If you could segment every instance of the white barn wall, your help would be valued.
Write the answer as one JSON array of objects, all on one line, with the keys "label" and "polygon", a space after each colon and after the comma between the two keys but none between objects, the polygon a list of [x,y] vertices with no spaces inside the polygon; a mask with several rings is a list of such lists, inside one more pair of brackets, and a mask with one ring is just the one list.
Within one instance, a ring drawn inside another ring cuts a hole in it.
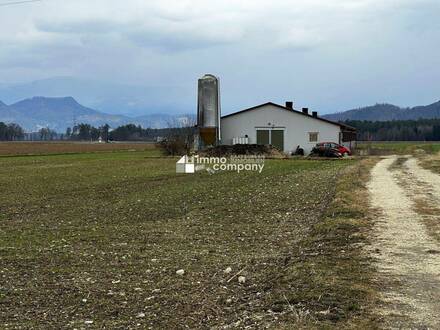
[{"label": "white barn wall", "polygon": [[[269,104],[255,109],[236,114],[232,116],[226,117],[221,119],[221,124],[222,136],[221,138],[222,144],[231,145],[233,137],[243,137],[248,134],[249,140],[249,144],[256,144],[257,140],[256,134],[257,128],[265,128],[274,127],[275,129],[284,128],[284,152],[289,153],[296,150],[296,148],[299,144],[308,154],[318,142],[335,142],[338,143],[341,130],[340,126],[332,124],[316,119],[311,116],[306,116],[300,113],[283,109],[273,105]],[[319,134],[317,142],[309,142],[309,132],[318,132]]]}]

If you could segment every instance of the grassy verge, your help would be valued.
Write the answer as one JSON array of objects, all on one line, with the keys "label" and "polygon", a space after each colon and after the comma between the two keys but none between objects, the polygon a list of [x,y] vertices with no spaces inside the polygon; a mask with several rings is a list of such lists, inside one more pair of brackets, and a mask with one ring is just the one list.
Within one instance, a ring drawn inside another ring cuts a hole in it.
[{"label": "grassy verge", "polygon": [[309,310],[313,311],[303,324],[304,328],[316,327],[320,329],[337,327],[341,328],[372,329],[379,327],[371,311],[379,296],[372,285],[374,270],[371,265],[371,261],[364,251],[364,245],[368,243],[368,233],[371,229],[373,224],[368,217],[368,194],[365,184],[368,180],[368,174],[375,161],[370,159],[361,162],[344,170],[342,177],[338,181],[334,198],[326,210],[322,220],[313,226],[309,237],[302,242],[301,249],[298,259],[291,263],[285,273],[285,281],[289,283],[295,283],[295,289],[285,294],[290,306],[303,310]]}]

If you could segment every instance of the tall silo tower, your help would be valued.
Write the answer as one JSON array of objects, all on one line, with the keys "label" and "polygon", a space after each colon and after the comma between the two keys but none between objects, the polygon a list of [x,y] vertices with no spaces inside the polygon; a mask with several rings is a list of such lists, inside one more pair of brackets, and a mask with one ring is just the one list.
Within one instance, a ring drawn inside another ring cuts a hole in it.
[{"label": "tall silo tower", "polygon": [[218,145],[221,137],[220,132],[220,116],[221,112],[220,101],[220,90],[219,79],[213,75],[207,74],[198,80],[198,117],[197,124],[202,147]]}]

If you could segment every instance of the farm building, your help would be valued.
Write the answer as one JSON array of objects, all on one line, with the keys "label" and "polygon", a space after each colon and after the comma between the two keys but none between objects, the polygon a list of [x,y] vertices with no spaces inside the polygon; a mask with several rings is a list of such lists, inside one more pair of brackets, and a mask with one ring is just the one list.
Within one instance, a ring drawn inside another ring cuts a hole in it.
[{"label": "farm building", "polygon": [[307,108],[303,108],[302,111],[294,110],[292,102],[288,102],[283,106],[270,102],[221,117],[221,140],[222,144],[229,145],[242,143],[255,144],[270,144],[287,153],[295,151],[298,145],[308,154],[317,143],[324,142],[335,142],[349,147],[353,147],[356,139],[356,129],[340,123],[333,122],[318,116],[317,111],[310,114]]}]

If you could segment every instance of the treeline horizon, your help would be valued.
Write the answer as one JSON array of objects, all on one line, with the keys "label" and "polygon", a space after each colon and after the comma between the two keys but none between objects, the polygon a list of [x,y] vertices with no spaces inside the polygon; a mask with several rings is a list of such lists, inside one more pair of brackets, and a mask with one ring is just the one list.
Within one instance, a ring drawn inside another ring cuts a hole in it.
[{"label": "treeline horizon", "polygon": [[354,121],[352,120],[344,121],[344,123],[357,129],[357,137],[358,141],[440,141],[440,118],[438,119],[401,120],[387,121]]},{"label": "treeline horizon", "polygon": [[103,142],[114,141],[137,141],[154,142],[163,137],[171,136],[175,131],[181,130],[185,127],[174,127],[158,129],[154,128],[143,128],[139,125],[129,124],[120,126],[113,130],[110,130],[110,126],[106,124],[99,127],[95,127],[89,124],[82,123],[66,129],[66,133],[60,133],[48,128],[42,128],[37,132],[25,133],[24,129],[19,125],[14,123],[6,124],[0,121],[0,141],[89,141],[98,141],[100,138]]},{"label": "treeline horizon", "polygon": [[3,122],[0,122],[0,141],[12,141],[19,140],[23,138],[25,133],[24,132],[23,128],[19,125],[14,123],[11,123],[7,124]]},{"label": "treeline horizon", "polygon": [[[184,128],[175,124],[176,127],[158,129],[154,128],[143,128],[139,125],[129,124],[120,126],[111,131],[109,125],[105,125],[98,127],[82,123],[72,127],[67,128],[66,133],[60,133],[48,128],[41,128],[38,132],[26,133],[20,125],[13,123],[7,124],[0,121],[0,141],[27,141],[31,140],[44,141],[56,140],[87,141],[97,141],[100,137],[103,142],[110,141],[144,141],[153,142],[159,139],[170,135],[175,131]],[[357,129],[357,137],[358,141],[440,141],[440,118],[438,119],[400,120],[390,121],[344,121],[344,123]]]}]

